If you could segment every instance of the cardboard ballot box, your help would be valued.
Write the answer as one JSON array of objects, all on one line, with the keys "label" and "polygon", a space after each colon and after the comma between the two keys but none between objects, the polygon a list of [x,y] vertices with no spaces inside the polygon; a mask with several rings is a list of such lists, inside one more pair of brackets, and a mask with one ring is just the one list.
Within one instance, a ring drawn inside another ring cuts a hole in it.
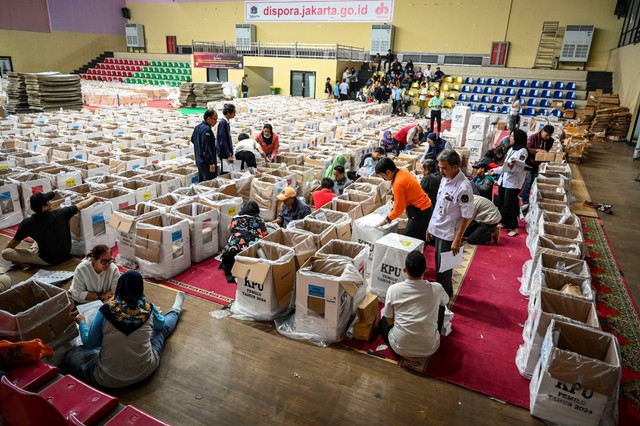
[{"label": "cardboard ballot box", "polygon": [[352,220],[348,213],[340,212],[326,208],[322,208],[312,212],[308,217],[335,225],[338,239],[345,241],[351,241],[351,228]]},{"label": "cardboard ballot box", "polygon": [[371,292],[382,299],[385,298],[389,286],[404,280],[402,273],[405,263],[407,255],[413,250],[424,251],[424,242],[414,238],[394,233],[390,233],[380,238],[375,242],[371,272]]},{"label": "cardboard ballot box", "polygon": [[293,249],[273,242],[262,240],[239,253],[236,257],[232,272],[237,284],[236,298],[232,308],[234,313],[249,317],[256,320],[272,320],[288,313],[293,306],[293,293],[296,277],[295,254]]},{"label": "cardboard ballot box", "polygon": [[211,257],[217,253],[219,248],[218,233],[219,218],[220,214],[216,208],[197,202],[189,202],[183,205],[178,204],[171,209],[171,214],[187,219],[189,223],[191,247],[191,256],[192,262],[197,263]]},{"label": "cardboard ballot box", "polygon": [[267,235],[263,240],[273,242],[293,249],[295,254],[296,262],[296,271],[305,263],[308,258],[316,254],[317,247],[314,236],[308,233],[297,232],[294,230],[280,228],[275,231]]},{"label": "cardboard ballot box", "polygon": [[534,416],[551,423],[566,425],[597,426],[606,415],[611,425],[616,423],[615,413],[621,376],[619,348],[615,336],[583,325],[573,324],[553,319],[547,328],[541,350],[541,357],[535,369],[530,385],[530,412]]},{"label": "cardboard ballot box", "polygon": [[313,219],[308,217],[301,220],[296,220],[289,223],[287,229],[297,232],[313,235],[317,248],[320,248],[330,241],[337,238],[336,226],[332,223]]},{"label": "cardboard ballot box", "polygon": [[337,257],[347,258],[351,261],[360,274],[364,276],[366,263],[369,253],[369,247],[365,244],[354,242],[335,239],[330,241],[317,251],[316,256],[319,257],[326,257],[330,258]]},{"label": "cardboard ballot box", "polygon": [[295,328],[297,332],[309,333],[330,341],[340,341],[344,336],[355,310],[360,301],[353,303],[361,288],[364,297],[364,291],[362,275],[356,270],[350,260],[342,258],[324,258],[312,257],[307,262],[298,272],[296,278],[296,308],[294,316]]},{"label": "cardboard ballot box", "polygon": [[169,279],[189,268],[191,264],[189,224],[187,220],[167,213],[162,214],[139,220],[136,226],[136,246],[135,250],[136,260],[140,267],[140,271],[143,275],[160,279]]},{"label": "cardboard ballot box", "polygon": [[108,225],[115,231],[118,250],[117,263],[124,265],[135,262],[135,249],[136,225],[137,221],[160,214],[161,210],[154,206],[148,203],[141,203],[136,205],[132,205],[113,211]]}]

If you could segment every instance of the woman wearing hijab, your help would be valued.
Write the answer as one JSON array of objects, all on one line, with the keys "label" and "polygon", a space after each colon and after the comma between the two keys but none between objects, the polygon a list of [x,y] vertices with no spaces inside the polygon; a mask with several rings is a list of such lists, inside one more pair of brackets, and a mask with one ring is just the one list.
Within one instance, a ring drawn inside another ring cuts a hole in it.
[{"label": "woman wearing hijab", "polygon": [[381,139],[381,145],[385,150],[386,153],[393,152],[391,153],[395,152],[395,145],[392,132],[390,130],[386,130],[383,134],[382,138]]},{"label": "woman wearing hijab", "polygon": [[325,171],[323,175],[323,177],[325,177],[333,179],[334,177],[333,171],[336,166],[343,166],[343,168],[347,161],[347,158],[343,155],[341,154],[336,156],[332,162],[332,163]]},{"label": "woman wearing hijab", "polygon": [[228,241],[222,252],[222,263],[228,282],[234,282],[231,271],[235,262],[235,256],[241,251],[250,246],[267,235],[267,230],[265,222],[260,216],[260,210],[258,205],[254,200],[249,200],[237,216],[233,217],[230,227],[230,236]]},{"label": "woman wearing hijab", "polygon": [[509,231],[508,236],[513,237],[518,235],[518,224],[519,202],[518,195],[521,190],[527,175],[526,165],[526,161],[529,154],[526,146],[527,142],[527,135],[523,130],[517,129],[512,132],[512,144],[506,154],[500,177],[498,181],[499,187],[499,202],[498,206],[502,217],[502,226]]},{"label": "woman wearing hijab", "polygon": [[255,139],[258,143],[265,154],[265,160],[268,162],[272,162],[278,153],[279,147],[279,138],[277,134],[273,132],[271,124],[265,123],[262,131],[256,135]]},{"label": "woman wearing hijab", "polygon": [[93,386],[108,388],[122,388],[144,380],[158,368],[166,339],[173,333],[180,316],[184,299],[184,292],[178,292],[171,310],[164,317],[154,305],[145,299],[143,277],[138,271],[127,271],[119,278],[114,299],[100,307],[89,329],[83,315],[77,315],[74,320],[79,324],[80,334],[83,345],[74,348],[67,352],[64,362],[68,373]]}]

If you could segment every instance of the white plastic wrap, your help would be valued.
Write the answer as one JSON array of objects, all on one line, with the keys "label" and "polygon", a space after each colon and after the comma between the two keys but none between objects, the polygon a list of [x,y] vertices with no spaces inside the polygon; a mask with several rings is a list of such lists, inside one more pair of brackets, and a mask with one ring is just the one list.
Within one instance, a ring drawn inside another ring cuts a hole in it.
[{"label": "white plastic wrap", "polygon": [[595,305],[591,301],[546,289],[542,289],[539,293],[531,297],[528,308],[528,316],[523,329],[523,342],[516,353],[516,364],[521,375],[530,378],[538,361],[543,338],[551,319],[558,319],[569,322],[587,325],[594,328],[600,328]]},{"label": "white plastic wrap", "polygon": [[321,248],[325,244],[331,240],[337,238],[336,226],[333,224],[328,222],[317,220],[307,217],[303,218],[305,219],[291,221],[288,225],[287,229],[297,232],[313,235],[314,240],[317,248]]},{"label": "white plastic wrap", "polygon": [[268,234],[263,240],[280,244],[293,249],[296,257],[296,270],[300,268],[308,258],[316,254],[317,246],[313,235],[309,233],[298,232],[288,229],[280,228],[275,231]]},{"label": "white plastic wrap", "polygon": [[219,209],[197,202],[193,202],[189,204],[172,207],[171,214],[187,219],[189,224],[191,248],[191,258],[193,263],[198,263],[216,254],[219,250],[219,233],[218,229],[220,217]]},{"label": "white plastic wrap", "polygon": [[536,232],[540,218],[544,211],[564,215],[571,215],[571,212],[569,208],[566,204],[553,202],[549,203],[537,202],[539,203],[531,203],[529,213],[525,217],[527,232]]},{"label": "white plastic wrap", "polygon": [[174,192],[158,197],[148,200],[150,204],[160,209],[162,209],[168,212],[175,206],[182,203],[188,203],[192,200],[180,194]]},{"label": "white plastic wrap", "polygon": [[243,199],[243,203],[247,203],[250,199],[251,187],[251,183],[254,177],[254,175],[249,171],[243,171],[239,172],[235,171],[229,172],[229,176],[236,187],[237,195]]},{"label": "white plastic wrap", "polygon": [[369,253],[369,247],[365,244],[349,241],[331,240],[316,252],[316,257],[326,257],[330,258],[337,257],[343,257],[349,259],[357,270],[364,276],[366,263]]},{"label": "white plastic wrap", "polygon": [[369,247],[369,253],[365,270],[365,276],[369,276],[371,274],[373,258],[373,253],[376,241],[385,235],[397,232],[398,226],[398,221],[395,220],[388,224],[379,227],[378,225],[383,222],[386,216],[373,213],[353,221],[352,234],[352,241],[364,244]]},{"label": "white plastic wrap", "polygon": [[308,217],[324,222],[330,223],[335,225],[338,239],[345,241],[350,241],[352,232],[351,230],[352,226],[352,219],[348,213],[341,212],[325,208],[321,208],[321,209],[313,211]]},{"label": "white plastic wrap", "polygon": [[250,198],[256,202],[260,208],[260,216],[266,221],[272,221],[276,219],[278,213],[277,211],[278,201],[276,197],[287,185],[287,181],[273,176],[263,176],[255,177],[252,181],[251,184]]},{"label": "white plastic wrap", "polygon": [[137,269],[135,262],[135,253],[136,225],[137,221],[153,216],[161,214],[161,209],[147,203],[141,203],[113,211],[109,225],[115,232],[116,240],[118,247],[118,254],[116,258],[116,263],[132,269]]},{"label": "white plastic wrap", "polygon": [[371,268],[371,285],[370,289],[371,293],[377,296],[382,300],[385,299],[388,288],[393,284],[404,281],[403,272],[407,255],[413,250],[417,250],[421,252],[424,250],[424,242],[417,239],[395,233],[390,233],[377,240],[374,247],[372,267]]},{"label": "white plastic wrap", "polygon": [[583,260],[572,258],[555,251],[547,249],[541,249],[531,263],[526,262],[523,266],[523,274],[521,281],[520,293],[527,297],[537,292],[541,288],[542,268],[553,269],[562,272],[579,276],[590,280],[591,276],[587,263]]},{"label": "white plastic wrap", "polygon": [[620,351],[617,339],[613,335],[581,325],[552,320],[546,331],[541,350],[541,355],[530,384],[530,411],[532,415],[552,424],[583,426],[614,425],[618,422],[617,407],[621,376]]},{"label": "white plastic wrap", "polygon": [[190,234],[188,220],[164,213],[161,214],[147,218],[138,221],[136,227],[136,261],[140,267],[140,272],[145,276],[160,279],[169,279],[188,269],[191,265],[190,242]]},{"label": "white plastic wrap", "polygon": [[[546,288],[552,291],[563,292],[574,290],[571,295],[575,297],[581,297],[587,300],[595,303],[596,299],[596,294],[591,285],[591,279],[568,273],[561,272],[553,269],[541,268],[540,273],[541,271],[540,281],[542,288]],[[576,294],[575,288],[572,289],[566,288],[567,285],[572,286],[577,286],[580,290],[580,294]]]},{"label": "white plastic wrap", "polygon": [[273,242],[261,240],[236,255],[234,267],[232,271],[238,285],[235,300],[231,308],[235,318],[268,321],[284,316],[290,313],[294,306],[295,270],[295,254],[293,249]]}]

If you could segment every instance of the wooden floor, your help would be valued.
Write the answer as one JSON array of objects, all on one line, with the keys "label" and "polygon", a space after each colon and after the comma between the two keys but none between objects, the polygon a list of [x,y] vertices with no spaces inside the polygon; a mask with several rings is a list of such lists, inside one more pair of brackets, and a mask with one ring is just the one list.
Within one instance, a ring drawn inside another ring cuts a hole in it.
[{"label": "wooden floor", "polygon": [[[347,424],[432,424],[463,425],[539,424],[526,410],[494,401],[483,395],[406,370],[384,361],[354,352],[339,346],[323,348],[282,337],[268,324],[255,324],[227,318],[215,319],[208,314],[221,306],[187,295],[183,315],[175,333],[168,341],[159,370],[150,379],[135,387],[114,392],[124,404],[132,404],[173,425],[192,425],[297,424],[306,425]],[[632,163],[626,146],[618,144],[592,146],[588,162],[579,166],[593,202],[613,204],[614,216],[602,215],[606,229],[636,300],[640,301],[640,264],[636,258],[639,251],[640,227],[637,223],[640,204],[640,184],[633,181],[640,170],[640,163]],[[173,290],[147,283],[146,296],[165,311],[170,308],[175,294]],[[8,271],[15,282],[29,277],[36,269]],[[69,261],[59,269],[73,270],[76,261]],[[0,244],[5,244],[8,238],[0,236]],[[0,260],[0,268],[10,266]]]}]

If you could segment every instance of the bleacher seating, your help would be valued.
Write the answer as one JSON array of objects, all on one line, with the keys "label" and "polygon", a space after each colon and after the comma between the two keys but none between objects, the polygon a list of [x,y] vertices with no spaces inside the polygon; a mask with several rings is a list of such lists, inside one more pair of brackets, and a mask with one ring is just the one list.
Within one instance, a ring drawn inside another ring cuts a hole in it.
[{"label": "bleacher seating", "polygon": [[509,87],[518,87],[519,85],[519,84],[518,80],[514,79],[510,79],[512,80],[509,80]]},{"label": "bleacher seating", "polygon": [[137,84],[167,85],[176,86],[180,86],[183,82],[187,82],[191,81],[191,65],[187,62],[159,61],[155,61],[131,59],[105,58],[104,62],[96,64],[94,68],[89,68],[85,74],[81,74],[81,78],[97,81],[116,81]]},{"label": "bleacher seating", "polygon": [[542,90],[541,94],[540,92],[540,97],[547,99],[548,99],[552,97],[552,93],[551,90],[545,89],[546,90]]},{"label": "bleacher seating", "polygon": [[520,87],[528,87],[530,86],[530,82],[528,80],[524,79],[520,81],[519,86]]},{"label": "bleacher seating", "polygon": [[563,91],[559,90],[555,90],[553,94],[553,99],[564,99],[564,95]]},{"label": "bleacher seating", "polygon": [[574,92],[567,92],[566,97],[566,99],[573,100],[577,99],[576,98],[576,93]]}]

